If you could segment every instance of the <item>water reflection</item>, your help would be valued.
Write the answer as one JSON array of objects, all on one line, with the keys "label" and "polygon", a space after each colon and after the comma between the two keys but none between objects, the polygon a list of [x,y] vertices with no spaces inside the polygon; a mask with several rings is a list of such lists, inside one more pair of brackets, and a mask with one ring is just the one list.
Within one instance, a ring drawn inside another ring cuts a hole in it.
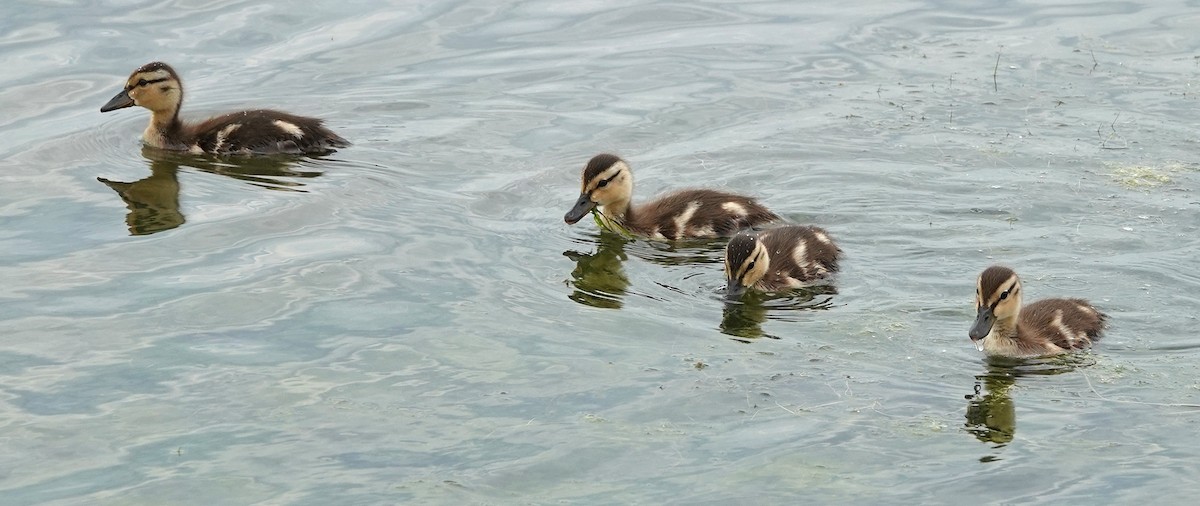
[{"label": "water reflection", "polygon": [[973,393],[965,396],[968,401],[965,428],[981,442],[1003,446],[1012,441],[1015,435],[1016,428],[1015,405],[1010,392],[1017,379],[1024,376],[1055,375],[1071,371],[1091,363],[1090,357],[1084,353],[1044,359],[1028,359],[988,358],[987,372],[976,376]]},{"label": "water reflection", "polygon": [[[1003,445],[1012,441],[1016,430],[1015,407],[1010,394],[1010,389],[1015,381],[1014,376],[1003,371],[995,371],[989,364],[989,372],[976,377],[975,394],[967,395],[968,403],[966,414],[966,430],[982,442]],[[981,389],[986,389],[986,393],[981,395]]]},{"label": "water reflection", "polygon": [[633,251],[634,256],[660,265],[671,266],[698,264],[722,263],[726,247],[728,243],[728,237],[718,239],[695,239],[677,243],[673,242],[645,241],[639,244],[646,246]]},{"label": "water reflection", "polygon": [[115,191],[125,203],[129,211],[126,216],[126,222],[131,235],[146,235],[175,228],[184,223],[186,219],[179,210],[179,185],[177,177],[178,165],[170,162],[160,161],[151,161],[150,167],[151,175],[138,181],[130,182],[113,181],[102,177],[96,179]]},{"label": "water reflection", "polygon": [[181,166],[191,167],[204,172],[226,176],[268,189],[288,191],[303,191],[304,184],[295,178],[312,178],[323,174],[318,171],[296,170],[305,157],[287,156],[244,157],[217,157],[206,155],[191,155],[144,147],[141,154],[149,163],[150,173],[148,177],[132,182],[120,182],[97,176],[97,180],[114,190],[125,203],[129,211],[126,216],[126,223],[131,235],[146,235],[176,228],[187,220],[179,209],[180,187],[177,174]]},{"label": "water reflection", "polygon": [[824,310],[832,307],[832,296],[838,293],[834,285],[822,285],[793,290],[784,294],[769,294],[753,291],[748,292],[742,296],[741,300],[734,302],[726,302],[719,328],[721,332],[738,341],[747,342],[760,338],[780,339],[763,331],[762,326],[768,319],[783,320],[790,320],[793,311],[814,310]]},{"label": "water reflection", "polygon": [[602,230],[597,238],[597,247],[594,253],[584,253],[571,250],[566,251],[562,254],[577,263],[571,274],[574,289],[568,298],[579,303],[599,308],[620,309],[623,304],[623,298],[629,288],[629,280],[623,269],[623,262],[628,258],[624,247],[633,240],[618,234]]}]

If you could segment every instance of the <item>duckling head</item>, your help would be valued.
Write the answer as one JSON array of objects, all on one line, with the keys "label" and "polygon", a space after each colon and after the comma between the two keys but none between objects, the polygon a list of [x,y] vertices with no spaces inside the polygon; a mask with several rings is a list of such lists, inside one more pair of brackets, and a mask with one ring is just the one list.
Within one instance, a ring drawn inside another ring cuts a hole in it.
[{"label": "duckling head", "polygon": [[975,302],[978,311],[976,320],[968,333],[978,349],[983,350],[983,341],[991,332],[994,326],[998,323],[1005,329],[1013,328],[1021,307],[1021,286],[1019,278],[1012,269],[1001,266],[991,266],[983,271],[978,278]]},{"label": "duckling head", "polygon": [[599,206],[602,212],[612,218],[622,219],[629,205],[632,192],[632,173],[627,163],[615,155],[601,154],[592,158],[583,171],[581,193],[577,201],[564,217],[566,223],[575,224],[587,213]]},{"label": "duckling head", "polygon": [[767,249],[757,237],[750,234],[742,233],[733,237],[727,245],[725,263],[725,272],[727,280],[726,295],[726,300],[738,300],[752,286],[759,282],[766,274],[770,267],[770,259]]},{"label": "duckling head", "polygon": [[156,116],[163,116],[168,119],[175,117],[183,98],[183,89],[177,74],[169,65],[161,62],[152,62],[138,68],[128,78],[123,90],[101,107],[100,112],[107,112],[136,105],[151,110]]}]

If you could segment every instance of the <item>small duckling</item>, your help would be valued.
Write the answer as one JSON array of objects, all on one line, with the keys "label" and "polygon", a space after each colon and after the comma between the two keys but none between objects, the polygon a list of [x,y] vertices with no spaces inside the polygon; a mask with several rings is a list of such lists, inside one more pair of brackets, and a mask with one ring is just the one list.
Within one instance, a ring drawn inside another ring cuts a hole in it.
[{"label": "small duckling", "polygon": [[762,231],[754,234],[742,233],[733,237],[726,248],[725,271],[727,280],[726,299],[737,300],[749,289],[771,292],[775,292],[819,284],[838,270],[838,259],[841,251],[822,228],[811,226],[783,226]]},{"label": "small duckling", "polygon": [[677,191],[636,207],[631,204],[633,181],[632,171],[627,163],[616,155],[600,154],[592,158],[583,171],[581,195],[570,211],[563,216],[566,223],[575,224],[590,211],[599,210],[598,220],[607,228],[649,238],[663,240],[727,237],[744,228],[758,226],[780,218],[751,198],[708,189],[697,189]]},{"label": "small duckling", "polygon": [[976,302],[978,316],[968,334],[979,350],[991,355],[1017,358],[1055,355],[1088,347],[1100,336],[1106,325],[1106,316],[1084,299],[1073,298],[1044,299],[1022,307],[1021,284],[1015,272],[1008,267],[992,266],[981,272],[977,282]]},{"label": "small duckling", "polygon": [[149,125],[142,135],[147,145],[166,150],[185,151],[194,154],[321,154],[349,146],[349,142],[324,127],[321,120],[265,109],[242,111],[215,117],[194,125],[186,125],[178,118],[183,96],[183,89],[177,73],[164,62],[151,62],[137,69],[129,77],[123,89],[99,110],[103,113],[136,105],[152,111]]}]

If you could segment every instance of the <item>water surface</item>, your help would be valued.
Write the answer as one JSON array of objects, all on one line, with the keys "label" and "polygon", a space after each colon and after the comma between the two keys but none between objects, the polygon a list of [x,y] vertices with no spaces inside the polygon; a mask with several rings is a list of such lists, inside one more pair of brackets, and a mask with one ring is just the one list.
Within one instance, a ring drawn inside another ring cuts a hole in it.
[{"label": "water surface", "polygon": [[[849,8],[814,2],[352,2],[300,9],[258,1],[7,4],[0,8],[0,134],[0,438],[0,496],[5,504],[784,503],[919,502],[1185,501],[1198,472],[1197,289],[1197,82],[1200,13],[1188,2],[966,5],[952,2],[881,2]],[[846,252],[836,293],[806,293],[729,308],[721,303],[720,243],[669,245],[602,235],[588,219],[570,228],[560,220],[577,195],[579,172],[589,157],[615,151],[631,161],[640,199],[680,186],[714,186],[751,194],[791,220],[825,227]],[[236,162],[174,157],[141,149],[144,110],[97,113],[132,68],[159,58],[184,76],[188,119],[242,107],[273,107],[323,118],[355,146],[319,159]],[[1013,364],[983,360],[968,340],[974,276],[992,262],[1013,265],[1030,295],[1090,297],[1114,322],[1097,349],[1071,360]]]}]

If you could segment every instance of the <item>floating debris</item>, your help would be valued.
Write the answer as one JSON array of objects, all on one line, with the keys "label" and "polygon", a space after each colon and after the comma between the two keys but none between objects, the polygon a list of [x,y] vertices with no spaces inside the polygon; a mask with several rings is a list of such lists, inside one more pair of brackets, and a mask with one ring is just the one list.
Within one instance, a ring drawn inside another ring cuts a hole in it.
[{"label": "floating debris", "polygon": [[1128,188],[1137,189],[1147,189],[1156,188],[1172,182],[1171,174],[1180,172],[1184,168],[1178,164],[1161,167],[1155,167],[1142,165],[1120,166],[1114,167],[1110,177],[1119,184]]}]

